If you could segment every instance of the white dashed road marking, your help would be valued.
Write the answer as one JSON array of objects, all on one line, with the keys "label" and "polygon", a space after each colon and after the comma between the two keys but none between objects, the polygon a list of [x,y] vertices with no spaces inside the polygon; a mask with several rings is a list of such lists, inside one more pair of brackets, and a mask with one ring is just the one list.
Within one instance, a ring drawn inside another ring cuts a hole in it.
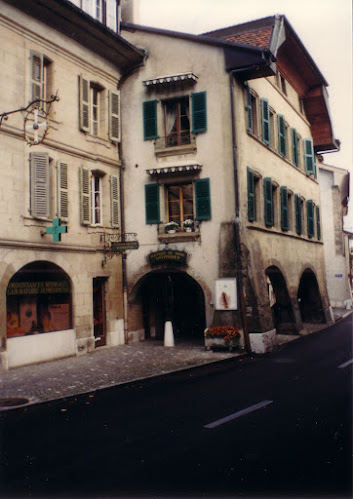
[{"label": "white dashed road marking", "polygon": [[262,408],[274,402],[271,400],[266,400],[259,403],[237,412],[227,416],[223,418],[208,424],[203,427],[206,428],[211,429],[238,418],[244,415],[252,412]]},{"label": "white dashed road marking", "polygon": [[340,368],[344,368],[353,363],[353,359],[350,360],[338,366]]}]

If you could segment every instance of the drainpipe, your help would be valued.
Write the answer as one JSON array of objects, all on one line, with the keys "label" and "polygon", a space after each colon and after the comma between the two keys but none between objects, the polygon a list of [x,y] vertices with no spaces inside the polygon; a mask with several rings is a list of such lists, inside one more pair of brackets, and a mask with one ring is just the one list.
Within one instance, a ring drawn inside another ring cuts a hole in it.
[{"label": "drainpipe", "polygon": [[242,271],[241,243],[240,234],[240,211],[239,194],[238,171],[238,163],[237,150],[236,133],[235,110],[235,105],[233,92],[234,88],[234,76],[237,72],[241,72],[243,70],[232,70],[230,73],[230,89],[231,111],[232,133],[233,166],[234,187],[235,197],[235,242],[236,256],[237,278],[238,299],[240,306],[240,311],[243,327],[245,348],[249,355],[252,353],[245,307],[245,303],[243,286]]},{"label": "drainpipe", "polygon": [[[128,345],[128,297],[127,274],[127,255],[124,250],[122,253],[122,270],[123,292],[123,309],[124,331],[124,343]],[[121,228],[122,242],[126,241],[125,240],[125,213],[124,208],[125,204],[124,197],[124,171],[125,167],[122,158],[122,152],[121,141],[119,144],[119,157],[121,158],[122,162],[120,174],[120,201],[121,223]]]}]

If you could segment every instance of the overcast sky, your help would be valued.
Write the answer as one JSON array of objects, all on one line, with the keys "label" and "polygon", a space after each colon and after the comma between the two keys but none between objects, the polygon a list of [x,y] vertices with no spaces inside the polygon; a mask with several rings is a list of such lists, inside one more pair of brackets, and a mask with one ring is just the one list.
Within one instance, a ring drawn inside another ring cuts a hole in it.
[{"label": "overcast sky", "polygon": [[[335,137],[341,141],[341,152],[325,155],[325,162],[352,171],[352,11],[351,0],[210,0],[138,0],[138,17],[136,23],[195,34],[276,14],[284,14],[308,51],[329,84],[328,90],[331,115]],[[353,229],[353,206],[350,206],[350,216],[346,223],[347,228]]]}]

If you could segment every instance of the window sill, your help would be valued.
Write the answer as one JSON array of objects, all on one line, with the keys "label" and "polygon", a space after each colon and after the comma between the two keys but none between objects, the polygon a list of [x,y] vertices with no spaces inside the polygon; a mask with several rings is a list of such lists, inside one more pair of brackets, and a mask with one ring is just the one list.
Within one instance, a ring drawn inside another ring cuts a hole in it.
[{"label": "window sill", "polygon": [[200,232],[193,232],[189,233],[185,232],[178,232],[174,234],[160,234],[158,235],[158,239],[161,243],[180,242],[187,242],[198,241],[201,237],[201,236]]},{"label": "window sill", "polygon": [[163,157],[179,155],[184,154],[188,154],[196,152],[197,149],[196,144],[184,144],[186,145],[174,146],[168,147],[155,149],[155,155],[158,157]]},{"label": "window sill", "polygon": [[323,244],[322,239],[318,240],[317,238],[309,237],[304,234],[300,234],[300,235],[295,232],[291,231],[284,231],[276,227],[267,227],[259,224],[255,222],[254,226],[249,221],[245,228],[252,230],[262,232],[267,232],[265,233],[281,236],[292,238],[306,242],[319,244]]}]

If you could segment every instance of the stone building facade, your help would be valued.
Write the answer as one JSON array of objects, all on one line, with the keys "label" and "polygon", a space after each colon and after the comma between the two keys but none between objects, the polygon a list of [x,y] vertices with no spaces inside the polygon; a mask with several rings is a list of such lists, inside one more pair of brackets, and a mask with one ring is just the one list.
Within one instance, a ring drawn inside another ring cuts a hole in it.
[{"label": "stone building facade", "polygon": [[276,344],[276,333],[301,332],[304,322],[330,322],[332,318],[327,292],[320,209],[320,192],[317,175],[316,153],[336,149],[327,105],[326,82],[285,17],[277,16],[197,36],[123,23],[121,33],[123,37],[147,52],[146,64],[133,74],[123,92],[123,136],[125,167],[125,219],[127,230],[137,233],[141,249],[128,255],[129,321],[129,339],[163,338],[163,325],[168,321],[173,322],[175,338],[202,338],[204,327],[234,323],[243,331],[243,342],[257,351],[263,351]]},{"label": "stone building facade", "polygon": [[44,9],[39,1],[0,1],[0,23],[1,107],[0,150],[2,181],[0,192],[0,294],[0,361],[2,369],[87,352],[97,346],[124,343],[122,265],[121,256],[117,255],[110,259],[106,251],[108,238],[120,236],[121,228],[120,197],[120,175],[122,163],[120,153],[120,81],[128,71],[143,60],[143,54],[68,1],[48,0]]},{"label": "stone building facade", "polygon": [[348,309],[352,308],[352,293],[350,279],[351,270],[350,265],[349,234],[344,231],[343,226],[343,220],[348,211],[349,191],[350,174],[347,170],[326,164],[322,155],[318,161],[321,197],[322,215],[325,221],[323,228],[323,237],[325,254],[326,274],[329,298],[332,307],[344,308]]}]

